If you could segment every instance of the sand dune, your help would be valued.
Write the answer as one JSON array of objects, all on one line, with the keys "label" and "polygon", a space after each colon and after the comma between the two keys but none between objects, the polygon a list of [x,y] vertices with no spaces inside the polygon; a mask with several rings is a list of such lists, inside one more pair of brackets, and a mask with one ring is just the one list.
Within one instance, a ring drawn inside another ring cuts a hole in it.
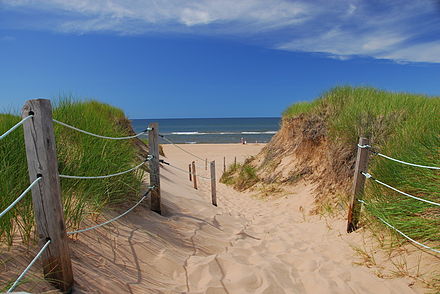
[{"label": "sand dune", "polygon": [[[272,293],[276,294],[289,293],[419,293],[408,286],[410,281],[406,279],[379,279],[372,271],[365,267],[353,265],[353,252],[348,243],[343,219],[329,222],[308,214],[313,202],[310,185],[300,184],[285,197],[270,201],[258,200],[245,193],[239,193],[222,184],[218,185],[218,208],[210,205],[209,183],[200,179],[200,190],[194,190],[186,174],[166,166],[162,170],[162,194],[165,214],[161,216],[150,211],[147,206],[137,208],[131,213],[109,227],[83,233],[71,245],[76,287],[75,293]],[[263,145],[235,145],[185,145],[193,152],[217,161],[218,178],[221,174],[223,155],[231,162],[235,155],[240,162],[248,155],[256,154]],[[183,168],[187,167],[192,157],[167,144],[164,148],[168,161]],[[109,218],[118,214],[114,212],[105,216]],[[349,237],[356,240],[356,233]]]}]

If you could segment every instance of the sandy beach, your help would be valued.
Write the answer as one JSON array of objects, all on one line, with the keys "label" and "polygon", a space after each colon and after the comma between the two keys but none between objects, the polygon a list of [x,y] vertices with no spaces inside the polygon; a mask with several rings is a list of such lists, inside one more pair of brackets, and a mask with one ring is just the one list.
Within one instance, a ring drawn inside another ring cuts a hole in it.
[{"label": "sandy beach", "polygon": [[[147,203],[111,225],[81,234],[70,244],[76,284],[75,293],[271,293],[276,294],[289,293],[422,293],[409,286],[410,280],[405,278],[385,279],[378,278],[370,268],[354,264],[355,257],[349,243],[360,242],[360,234],[352,233],[349,238],[345,232],[345,222],[341,219],[329,220],[308,214],[313,205],[312,186],[302,183],[295,187],[290,194],[277,199],[268,201],[254,198],[250,193],[240,193],[218,182],[218,207],[211,206],[210,199],[209,181],[199,179],[199,190],[194,190],[187,174],[165,165],[161,171],[162,196],[164,211],[162,216],[150,211]],[[227,144],[223,145],[183,145],[184,149],[217,162],[217,179],[221,175],[224,157],[231,164],[236,156],[238,162],[242,162],[246,157],[257,154],[264,144]],[[176,166],[186,169],[193,158],[172,145],[164,145],[166,160]],[[124,206],[116,211],[105,214],[105,218],[110,218],[125,210]],[[36,267],[32,272],[39,273],[40,269]],[[104,221],[103,216],[96,221]],[[200,175],[206,172],[201,168]]]}]

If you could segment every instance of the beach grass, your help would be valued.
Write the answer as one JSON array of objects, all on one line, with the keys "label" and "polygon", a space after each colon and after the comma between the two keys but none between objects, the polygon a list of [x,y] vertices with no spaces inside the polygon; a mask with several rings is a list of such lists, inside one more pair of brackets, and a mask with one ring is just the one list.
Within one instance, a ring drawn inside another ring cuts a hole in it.
[{"label": "beach grass", "polygon": [[[370,144],[375,150],[392,157],[413,163],[440,167],[440,97],[430,97],[422,95],[389,92],[367,87],[355,88],[351,87],[336,87],[316,100],[309,103],[301,103],[290,106],[284,113],[284,118],[293,118],[298,116],[317,115],[324,117],[327,130],[327,136],[330,142],[347,144],[355,149],[359,136],[367,136],[370,140]],[[440,234],[440,207],[406,197],[372,181],[367,180],[365,196],[365,200],[368,204],[365,211],[374,216],[382,218],[412,238],[431,246],[439,248]],[[425,199],[440,203],[440,172],[436,170],[409,166],[394,162],[378,156],[370,155],[368,172],[377,179],[402,191]]]},{"label": "beach grass", "polygon": [[[58,161],[60,174],[87,176],[105,175],[126,170],[140,163],[137,154],[135,145],[129,140],[107,140],[94,137],[54,124]],[[69,231],[79,227],[86,217],[99,214],[102,209],[108,205],[129,201],[140,192],[144,170],[139,170],[111,178],[90,180],[60,179],[66,224]],[[94,101],[77,101],[68,97],[59,99],[54,105],[53,115],[55,119],[88,131],[102,135],[118,137],[127,135],[131,130],[130,124],[122,111],[112,106]],[[18,197],[29,185],[25,148],[23,136],[23,128],[20,127],[0,142],[0,212],[4,209]],[[0,219],[0,241],[12,245],[15,236],[20,236],[25,243],[35,240],[35,225],[30,192],[15,207]],[[0,114],[0,133],[4,132],[21,119],[18,115],[10,114]]]},{"label": "beach grass", "polygon": [[222,175],[219,182],[232,186],[239,191],[243,191],[251,187],[259,181],[256,168],[249,163],[253,158],[249,158],[242,164],[233,164],[229,165],[226,171]]}]

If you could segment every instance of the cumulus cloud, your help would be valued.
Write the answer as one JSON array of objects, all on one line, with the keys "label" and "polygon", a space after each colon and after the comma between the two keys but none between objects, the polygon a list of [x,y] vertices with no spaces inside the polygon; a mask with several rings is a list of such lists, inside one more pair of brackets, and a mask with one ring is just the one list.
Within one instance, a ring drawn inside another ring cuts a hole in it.
[{"label": "cumulus cloud", "polygon": [[356,56],[391,59],[400,62],[427,62],[440,63],[439,37],[440,35],[440,17],[433,1],[392,0],[386,1],[338,0],[329,1],[325,0],[294,1],[290,0],[143,0],[77,0],[73,1],[53,0],[2,0],[3,7],[19,15],[23,11],[47,15],[48,21],[40,23],[29,21],[28,26],[45,30],[54,30],[66,33],[113,32],[120,34],[146,34],[150,32],[182,32],[196,34],[216,35],[216,34],[237,36],[262,40],[262,45],[282,50],[324,53],[331,57],[343,60]]}]

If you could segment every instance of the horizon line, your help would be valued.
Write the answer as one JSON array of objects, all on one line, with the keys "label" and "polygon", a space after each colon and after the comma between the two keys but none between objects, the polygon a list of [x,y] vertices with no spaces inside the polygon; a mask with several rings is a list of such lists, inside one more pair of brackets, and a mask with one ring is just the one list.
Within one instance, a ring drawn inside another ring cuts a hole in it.
[{"label": "horizon line", "polygon": [[256,116],[254,117],[180,117],[156,118],[127,118],[130,120],[146,120],[173,119],[237,119],[256,118],[282,118],[282,116]]}]

